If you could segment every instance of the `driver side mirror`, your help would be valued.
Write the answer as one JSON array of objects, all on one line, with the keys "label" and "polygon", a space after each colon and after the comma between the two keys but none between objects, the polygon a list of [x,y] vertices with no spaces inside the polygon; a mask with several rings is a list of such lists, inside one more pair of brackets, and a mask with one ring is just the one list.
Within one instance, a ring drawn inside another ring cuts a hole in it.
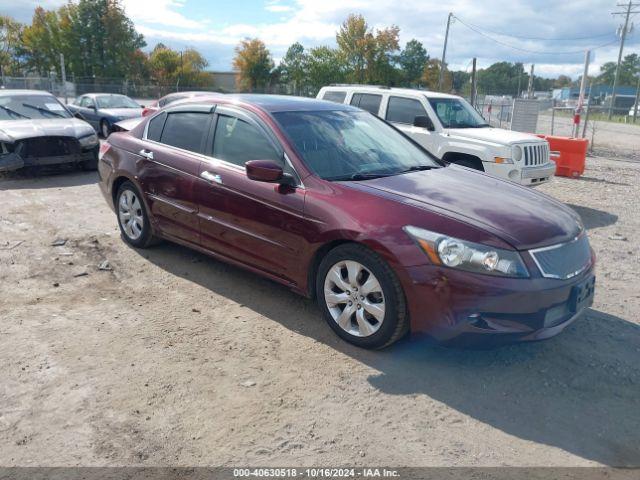
[{"label": "driver side mirror", "polygon": [[282,167],[277,163],[271,160],[252,160],[245,163],[245,168],[247,176],[251,180],[270,183],[276,183],[280,184],[293,185],[293,176],[284,173]]},{"label": "driver side mirror", "polygon": [[428,116],[425,115],[415,116],[413,125],[416,127],[424,128],[428,130],[429,131],[434,131],[435,127],[432,121]]}]

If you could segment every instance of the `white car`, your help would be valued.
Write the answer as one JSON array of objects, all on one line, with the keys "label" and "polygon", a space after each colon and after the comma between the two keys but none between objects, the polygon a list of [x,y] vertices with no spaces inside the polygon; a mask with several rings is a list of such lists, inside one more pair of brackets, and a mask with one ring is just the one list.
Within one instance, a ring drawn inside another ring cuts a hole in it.
[{"label": "white car", "polygon": [[523,185],[538,185],[549,181],[555,173],[555,163],[550,160],[548,142],[534,135],[491,127],[467,101],[457,96],[421,90],[358,85],[335,85],[321,88],[316,98],[352,105],[368,111],[386,120],[408,135],[435,156],[446,161],[486,172],[491,175],[510,180]]}]

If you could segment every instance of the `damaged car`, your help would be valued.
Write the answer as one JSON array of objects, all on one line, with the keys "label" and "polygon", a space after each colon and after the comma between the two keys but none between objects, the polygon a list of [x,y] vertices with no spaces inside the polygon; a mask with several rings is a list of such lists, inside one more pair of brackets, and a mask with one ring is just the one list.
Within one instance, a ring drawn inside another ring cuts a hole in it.
[{"label": "damaged car", "polygon": [[24,167],[60,164],[75,164],[87,170],[95,170],[97,166],[99,143],[96,133],[88,123],[75,117],[52,95],[46,91],[26,90],[0,90],[0,172],[14,171]]}]

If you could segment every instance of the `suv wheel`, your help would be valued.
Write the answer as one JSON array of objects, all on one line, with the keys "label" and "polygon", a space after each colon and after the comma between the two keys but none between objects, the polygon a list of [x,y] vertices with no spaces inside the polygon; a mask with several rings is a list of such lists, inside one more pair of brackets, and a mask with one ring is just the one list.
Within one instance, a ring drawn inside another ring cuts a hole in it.
[{"label": "suv wheel", "polygon": [[401,286],[394,272],[378,255],[362,246],[353,244],[347,244],[331,250],[320,264],[316,282],[316,295],[318,303],[330,327],[344,340],[363,348],[383,348],[395,342],[408,332],[408,319],[404,294]]},{"label": "suv wheel", "polygon": [[126,181],[120,186],[116,195],[116,210],[118,219],[118,223],[124,240],[133,247],[140,248],[145,248],[153,243],[154,240],[145,206],[140,193],[133,183]]}]

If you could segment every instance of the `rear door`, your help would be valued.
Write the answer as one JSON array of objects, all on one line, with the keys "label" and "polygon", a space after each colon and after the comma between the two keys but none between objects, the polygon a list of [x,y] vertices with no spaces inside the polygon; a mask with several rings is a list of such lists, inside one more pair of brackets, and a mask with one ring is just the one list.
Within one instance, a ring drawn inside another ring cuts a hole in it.
[{"label": "rear door", "polygon": [[184,105],[158,114],[149,121],[144,137],[143,147],[138,153],[140,157],[139,163],[140,181],[145,191],[157,227],[166,235],[199,245],[200,237],[198,218],[198,208],[194,192],[212,119],[211,106]]},{"label": "rear door", "polygon": [[305,192],[301,185],[293,187],[251,180],[246,176],[245,163],[250,160],[272,160],[281,164],[287,173],[296,174],[285,159],[282,148],[270,130],[256,117],[239,109],[220,105],[216,110],[208,159],[202,162],[200,177],[196,184],[202,242],[203,246],[213,251],[276,276],[288,282],[292,282],[299,267],[299,260],[305,224],[303,213]]},{"label": "rear door", "polygon": [[[434,155],[438,157],[438,151],[437,147],[438,139],[438,134],[421,127],[415,127],[413,124],[416,116],[429,116],[422,102],[416,98],[394,95],[390,95],[387,102],[385,118],[386,120],[408,135]],[[437,124],[432,117],[430,117],[435,126]]]}]

